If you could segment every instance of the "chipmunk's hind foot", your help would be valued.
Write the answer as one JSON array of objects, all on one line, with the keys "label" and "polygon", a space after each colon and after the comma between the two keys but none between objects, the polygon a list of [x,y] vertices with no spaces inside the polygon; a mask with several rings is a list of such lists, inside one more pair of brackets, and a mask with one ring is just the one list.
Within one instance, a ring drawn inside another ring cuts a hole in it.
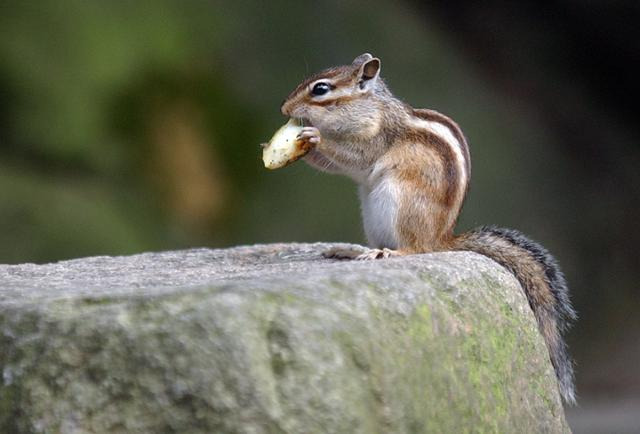
[{"label": "chipmunk's hind foot", "polygon": [[381,249],[363,248],[333,248],[323,253],[324,258],[328,258],[344,260],[368,260],[383,259],[402,255],[401,251],[385,248]]}]

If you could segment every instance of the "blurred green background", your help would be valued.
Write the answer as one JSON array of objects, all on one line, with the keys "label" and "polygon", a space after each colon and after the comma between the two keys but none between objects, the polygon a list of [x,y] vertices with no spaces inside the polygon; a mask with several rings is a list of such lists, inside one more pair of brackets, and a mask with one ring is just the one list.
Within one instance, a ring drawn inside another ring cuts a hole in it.
[{"label": "blurred green background", "polygon": [[580,319],[569,338],[577,362],[578,388],[583,406],[569,415],[575,429],[584,431],[588,414],[607,413],[618,400],[640,403],[640,328],[639,265],[640,131],[636,117],[639,40],[637,2],[463,2],[321,1],[317,2],[255,1],[41,1],[0,1],[0,263],[44,262],[89,255],[118,255],[153,250],[289,241],[363,241],[355,188],[349,180],[315,172],[302,163],[272,173],[261,166],[259,143],[266,141],[285,120],[278,111],[283,98],[308,74],[328,66],[347,63],[366,50],[382,59],[382,74],[395,94],[416,107],[434,108],[456,119],[467,135],[472,151],[473,183],[458,230],[491,223],[522,230],[554,252],[566,271]]}]

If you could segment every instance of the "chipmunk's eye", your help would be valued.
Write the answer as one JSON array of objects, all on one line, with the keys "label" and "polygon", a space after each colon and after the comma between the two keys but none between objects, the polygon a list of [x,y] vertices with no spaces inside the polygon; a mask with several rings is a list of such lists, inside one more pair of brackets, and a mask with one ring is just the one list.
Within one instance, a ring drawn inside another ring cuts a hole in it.
[{"label": "chipmunk's eye", "polygon": [[319,82],[314,85],[311,92],[314,95],[318,96],[326,94],[331,88],[329,84],[324,82]]}]

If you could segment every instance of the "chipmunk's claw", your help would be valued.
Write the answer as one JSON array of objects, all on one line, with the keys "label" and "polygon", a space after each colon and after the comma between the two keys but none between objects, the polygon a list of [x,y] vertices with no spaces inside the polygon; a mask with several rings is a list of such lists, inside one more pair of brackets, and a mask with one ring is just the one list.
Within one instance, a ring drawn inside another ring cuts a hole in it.
[{"label": "chipmunk's claw", "polygon": [[398,250],[394,250],[386,248],[381,249],[361,248],[333,248],[323,253],[323,257],[327,258],[347,260],[369,260],[389,258],[397,256],[401,256],[401,254]]},{"label": "chipmunk's claw", "polygon": [[302,131],[298,134],[297,138],[301,140],[307,141],[309,143],[315,145],[319,144],[321,140],[320,131],[315,127],[310,127],[306,126],[308,127],[303,127]]},{"label": "chipmunk's claw", "polygon": [[386,248],[381,249],[369,249],[361,254],[354,259],[359,260],[367,260],[380,259],[384,259],[401,255],[399,251]]}]

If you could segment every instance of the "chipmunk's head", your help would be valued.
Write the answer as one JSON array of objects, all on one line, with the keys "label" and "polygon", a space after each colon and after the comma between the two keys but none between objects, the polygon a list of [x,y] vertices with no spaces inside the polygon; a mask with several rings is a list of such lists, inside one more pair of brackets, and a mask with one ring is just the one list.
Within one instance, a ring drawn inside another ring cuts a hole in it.
[{"label": "chipmunk's head", "polygon": [[355,58],[352,64],[330,68],[313,75],[298,85],[281,106],[281,111],[286,116],[303,119],[306,123],[316,127],[324,134],[331,135],[356,133],[361,136],[370,131],[373,135],[379,130],[380,108],[379,100],[375,97],[387,92],[386,88],[379,76],[381,63],[379,59],[374,57],[368,52]]}]

